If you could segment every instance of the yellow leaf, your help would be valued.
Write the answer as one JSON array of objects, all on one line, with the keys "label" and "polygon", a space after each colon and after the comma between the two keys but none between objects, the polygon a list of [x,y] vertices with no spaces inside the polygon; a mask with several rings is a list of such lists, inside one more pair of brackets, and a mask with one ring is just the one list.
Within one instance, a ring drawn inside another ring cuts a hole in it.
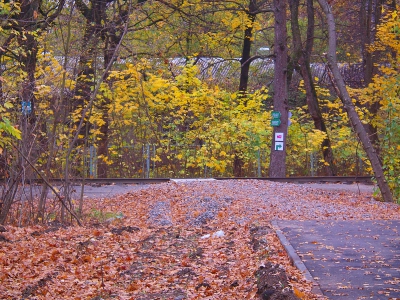
[{"label": "yellow leaf", "polygon": [[13,108],[13,104],[10,102],[5,102],[4,107],[8,109]]}]

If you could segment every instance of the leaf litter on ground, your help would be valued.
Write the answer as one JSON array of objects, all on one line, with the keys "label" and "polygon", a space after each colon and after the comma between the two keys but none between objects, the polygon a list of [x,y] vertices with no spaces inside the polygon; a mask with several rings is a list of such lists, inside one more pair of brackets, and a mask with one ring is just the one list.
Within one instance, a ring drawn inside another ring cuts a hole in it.
[{"label": "leaf litter on ground", "polygon": [[[351,192],[314,189],[300,185],[252,180],[230,180],[226,181],[199,181],[156,184],[111,198],[86,199],[84,204],[85,226],[30,226],[22,227],[4,226],[0,243],[0,299],[240,299],[261,299],[261,292],[273,294],[276,290],[283,295],[290,292],[290,296],[270,299],[318,299],[317,295],[312,294],[313,283],[306,281],[303,275],[291,263],[271,226],[271,220],[353,220],[400,219],[399,205],[375,201],[369,194],[356,194]],[[260,287],[262,270],[268,267],[276,271],[283,270],[286,280],[278,284],[269,282],[270,286]],[[105,220],[97,218],[93,211],[101,212],[102,216],[112,216]]]}]

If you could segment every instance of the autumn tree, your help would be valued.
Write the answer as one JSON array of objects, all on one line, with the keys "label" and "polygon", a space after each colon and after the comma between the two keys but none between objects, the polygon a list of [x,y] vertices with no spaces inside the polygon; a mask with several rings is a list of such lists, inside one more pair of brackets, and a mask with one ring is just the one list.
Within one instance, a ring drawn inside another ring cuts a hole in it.
[{"label": "autumn tree", "polygon": [[325,121],[322,116],[321,110],[319,105],[312,74],[310,66],[311,61],[310,60],[313,47],[314,37],[314,24],[315,12],[312,0],[307,0],[307,21],[306,42],[303,44],[299,23],[299,0],[289,0],[289,4],[291,15],[291,21],[292,43],[293,45],[291,58],[289,66],[289,75],[292,69],[296,69],[301,75],[304,81],[304,86],[306,93],[308,109],[311,116],[314,122],[315,128],[325,133],[325,137],[321,145],[321,148],[326,165],[325,169],[327,174],[332,176],[337,174],[333,157],[333,153]]},{"label": "autumn tree", "polygon": [[[376,39],[376,31],[382,19],[382,12],[386,6],[391,10],[395,10],[396,5],[394,0],[387,1],[383,0],[376,1],[368,0],[361,0],[359,19],[360,17],[360,31],[361,43],[362,59],[364,75],[364,86],[368,86],[372,81],[373,76],[378,72],[377,67],[379,52],[368,49],[369,45]],[[364,125],[369,135],[376,150],[379,155],[380,149],[380,145],[377,127],[369,122]],[[368,109],[371,115],[376,116],[379,110],[380,106],[379,102],[375,102],[371,103],[366,103]]]},{"label": "autumn tree", "polygon": [[242,52],[240,60],[241,67],[240,70],[240,74],[239,91],[243,93],[247,92],[248,83],[249,79],[249,71],[251,62],[260,57],[259,55],[251,55],[251,47],[253,43],[254,39],[254,31],[260,28],[255,28],[255,23],[257,15],[266,13],[272,11],[270,7],[269,1],[263,1],[249,0],[249,4],[246,13],[247,18],[245,22],[245,28],[244,32],[243,41]]},{"label": "autumn tree", "polygon": [[2,21],[2,29],[7,35],[0,50],[0,57],[3,58],[6,56],[13,60],[20,67],[19,72],[22,79],[18,87],[19,91],[18,103],[14,104],[21,108],[20,119],[20,126],[22,133],[22,138],[20,144],[13,148],[19,153],[13,157],[18,160],[10,174],[10,189],[6,194],[0,214],[0,223],[4,223],[6,219],[10,206],[18,186],[16,182],[22,177],[24,179],[32,179],[35,172],[32,167],[38,157],[41,150],[38,142],[42,141],[40,131],[42,123],[37,118],[37,101],[36,94],[37,88],[35,75],[40,45],[39,44],[40,37],[45,33],[46,29],[52,26],[54,20],[60,14],[65,2],[64,0],[56,2],[23,0],[10,3],[8,9],[3,9],[1,17]]},{"label": "autumn tree", "polygon": [[[76,0],[75,2],[81,14],[85,20],[85,28],[79,60],[78,74],[73,106],[74,110],[82,111],[87,104],[87,101],[91,98],[95,84],[99,77],[103,76],[107,77],[107,74],[100,74],[108,67],[112,65],[117,57],[115,54],[117,46],[120,44],[123,36],[126,32],[126,28],[133,3],[129,2],[122,3],[118,1],[102,1],[92,0],[87,5],[84,1]],[[102,112],[101,120],[98,124],[98,139],[97,154],[98,158],[97,173],[98,177],[107,177],[108,137],[109,118],[107,113],[108,109],[109,100],[103,97],[103,101],[96,101],[96,108]],[[81,129],[77,128],[80,141],[87,144],[89,131],[94,129],[87,116],[82,116],[76,120],[85,120],[82,124],[78,125],[80,121],[76,123]],[[85,170],[81,173],[85,174]]]},{"label": "autumn tree", "polygon": [[[256,25],[256,19],[257,15],[264,14],[272,11],[270,7],[269,1],[262,1],[250,0],[247,9],[245,10],[245,14],[246,18],[244,24],[245,30],[244,30],[242,50],[240,61],[240,66],[239,85],[238,89],[242,97],[246,97],[247,92],[248,88],[250,65],[256,59],[261,57],[258,55],[252,55],[252,45],[254,41],[254,32],[259,29]],[[236,153],[235,155],[233,168],[235,177],[243,177],[242,170],[243,163],[241,155],[244,155],[240,153]]]},{"label": "autumn tree", "polygon": [[[260,25],[256,20],[257,15],[262,15],[271,10],[269,6],[269,1],[260,1],[248,0],[235,3],[228,1],[221,1],[211,4],[198,1],[193,1],[190,6],[185,3],[158,1],[167,7],[162,10],[164,17],[163,30],[172,34],[160,37],[165,44],[161,47],[156,47],[156,57],[165,57],[163,61],[169,63],[169,57],[174,55],[187,60],[191,57],[197,58],[190,63],[201,64],[201,56],[218,56],[225,61],[232,60],[232,67],[235,63],[240,62],[240,73],[238,87],[243,94],[247,91],[250,65],[253,60],[260,57],[256,55],[252,55],[251,46],[254,41],[253,33],[260,29]],[[242,176],[242,154],[238,152],[235,156],[234,167],[234,174],[237,178]],[[204,74],[214,67],[214,63],[210,61],[210,65],[205,67]],[[150,42],[154,43],[159,37],[154,37]],[[238,41],[243,40],[241,48]],[[183,27],[179,25],[183,23],[187,25]],[[237,56],[242,56],[239,62]],[[174,71],[173,76],[177,75]]]},{"label": "autumn tree", "polygon": [[33,142],[31,138],[35,127],[37,128],[36,119],[36,112],[37,100],[35,96],[36,86],[36,81],[35,74],[39,48],[39,38],[52,23],[60,13],[64,5],[65,0],[54,3],[43,1],[33,1],[23,0],[11,4],[12,8],[4,15],[2,15],[2,30],[8,34],[1,48],[0,55],[2,57],[7,56],[17,61],[21,68],[22,75],[24,79],[21,84],[20,89],[20,105],[22,109],[21,120],[21,125],[23,137],[22,149],[25,156],[29,158],[28,152],[30,147],[29,143]]},{"label": "autumn tree", "polygon": [[349,117],[352,126],[357,135],[360,140],[372,166],[377,182],[385,202],[393,202],[393,198],[385,177],[379,158],[363,125],[355,109],[354,105],[345,85],[337,64],[336,51],[336,38],[335,23],[331,8],[326,0],[317,0],[326,16],[329,33],[329,48],[327,56],[329,67],[332,72],[339,95],[340,98]]},{"label": "autumn tree", "polygon": [[380,24],[377,28],[376,40],[369,46],[369,51],[380,54],[379,58],[375,58],[379,62],[377,74],[373,77],[371,83],[365,88],[352,91],[352,96],[356,97],[361,105],[373,103],[379,103],[380,109],[377,115],[369,115],[365,114],[364,118],[368,120],[369,123],[375,125],[380,139],[380,157],[389,187],[393,193],[394,198],[398,200],[400,195],[400,161],[398,153],[400,148],[399,115],[400,110],[399,95],[399,58],[400,46],[399,39],[400,29],[398,14],[397,10],[388,9],[383,12],[385,12]]}]

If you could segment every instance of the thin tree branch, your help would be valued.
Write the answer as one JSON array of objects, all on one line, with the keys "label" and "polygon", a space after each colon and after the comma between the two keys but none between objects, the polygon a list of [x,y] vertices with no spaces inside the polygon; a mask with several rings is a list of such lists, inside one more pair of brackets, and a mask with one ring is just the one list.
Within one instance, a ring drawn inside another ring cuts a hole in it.
[{"label": "thin tree branch", "polygon": [[60,201],[63,207],[65,207],[70,214],[75,218],[79,226],[82,226],[82,224],[77,215],[68,207],[64,201],[63,197],[59,194],[49,182],[41,173],[35,166],[20,150],[13,142],[12,145],[24,159],[32,168],[41,178],[44,182],[52,191]]}]

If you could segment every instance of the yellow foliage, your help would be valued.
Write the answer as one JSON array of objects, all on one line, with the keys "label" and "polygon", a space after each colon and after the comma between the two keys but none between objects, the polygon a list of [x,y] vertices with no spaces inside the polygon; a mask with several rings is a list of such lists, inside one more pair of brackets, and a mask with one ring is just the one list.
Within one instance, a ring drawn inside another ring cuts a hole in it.
[{"label": "yellow foliage", "polygon": [[377,128],[380,140],[381,154],[387,181],[394,194],[394,198],[400,198],[400,157],[399,153],[400,135],[400,101],[399,97],[400,79],[398,68],[400,64],[400,19],[397,10],[387,12],[382,23],[378,26],[376,40],[370,47],[369,51],[379,51],[381,60],[378,65],[380,72],[373,78],[373,82],[367,87],[354,93],[362,104],[375,105],[379,105],[379,110],[376,115],[372,115],[367,111],[362,111],[362,115],[365,121],[373,125]]},{"label": "yellow foliage", "polygon": [[[266,126],[270,114],[262,113],[263,101],[266,97],[266,90],[260,91],[245,97],[238,97],[235,93],[231,94],[216,87],[211,88],[197,78],[198,68],[189,63],[173,81],[157,72],[153,73],[145,68],[138,72],[144,66],[134,65],[127,65],[125,70],[112,72],[111,100],[110,111],[112,118],[111,127],[116,128],[129,128],[134,120],[139,124],[145,124],[145,127],[135,126],[135,131],[155,139],[161,130],[165,138],[153,141],[163,144],[168,148],[171,143],[190,146],[200,143],[195,155],[179,152],[173,157],[178,160],[185,160],[188,167],[199,168],[206,166],[221,174],[226,170],[228,164],[232,163],[230,146],[235,145],[235,150],[248,152],[249,148],[256,152],[260,147],[268,147],[266,141],[270,134]],[[141,75],[146,71],[146,79]],[[162,160],[158,154],[156,161]]]}]

